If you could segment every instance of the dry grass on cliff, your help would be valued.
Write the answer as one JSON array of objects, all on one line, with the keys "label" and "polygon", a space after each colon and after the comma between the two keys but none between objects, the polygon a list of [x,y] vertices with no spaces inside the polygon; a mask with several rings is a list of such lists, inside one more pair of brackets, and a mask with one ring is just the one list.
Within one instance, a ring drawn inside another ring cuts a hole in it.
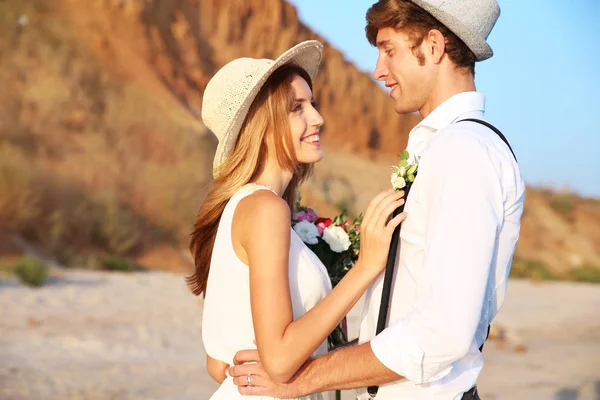
[{"label": "dry grass on cliff", "polygon": [[165,108],[142,85],[119,79],[104,68],[68,27],[51,17],[30,21],[25,30],[18,30],[14,23],[19,13],[29,11],[26,6],[8,2],[0,6],[0,49],[10,52],[10,58],[1,58],[0,85],[5,88],[0,103],[0,229],[18,234],[43,248],[48,255],[66,264],[86,265],[84,254],[133,254],[156,242],[180,242],[187,234],[200,198],[201,190],[210,175],[210,160],[214,144],[202,132],[189,128],[188,121],[179,119],[181,111]]}]

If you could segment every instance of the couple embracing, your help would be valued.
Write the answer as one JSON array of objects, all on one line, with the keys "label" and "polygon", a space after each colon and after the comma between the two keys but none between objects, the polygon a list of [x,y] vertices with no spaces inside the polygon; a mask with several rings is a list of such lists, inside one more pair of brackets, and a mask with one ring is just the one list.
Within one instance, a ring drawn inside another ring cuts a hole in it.
[{"label": "couple embracing", "polygon": [[[503,134],[484,119],[485,99],[474,87],[475,62],[490,58],[493,53],[486,40],[500,13],[496,0],[380,0],[367,11],[366,39],[380,50],[373,77],[387,84],[396,112],[403,114],[419,112],[424,119],[409,133],[408,152],[419,159],[419,172],[408,193],[389,191],[374,196],[363,217],[359,260],[333,290],[325,267],[290,227],[291,213],[300,184],[311,175],[313,164],[321,160],[319,131],[324,122],[313,101],[313,84],[322,56],[322,45],[316,41],[301,42],[275,60],[242,58],[230,62],[214,75],[204,93],[202,119],[219,140],[214,162],[214,182],[200,208],[190,243],[196,269],[187,279],[192,293],[205,295],[202,333],[210,375],[221,384],[211,400],[260,399],[321,399],[321,391],[357,388],[357,399],[479,399],[475,382],[483,366],[482,348],[491,323],[503,303],[523,210],[524,186],[515,157]],[[358,343],[328,352],[326,338],[366,291],[366,298]],[[389,282],[389,308],[382,329],[377,328],[392,232],[402,222],[395,266]],[[393,211],[405,203],[405,212],[394,216]]]}]

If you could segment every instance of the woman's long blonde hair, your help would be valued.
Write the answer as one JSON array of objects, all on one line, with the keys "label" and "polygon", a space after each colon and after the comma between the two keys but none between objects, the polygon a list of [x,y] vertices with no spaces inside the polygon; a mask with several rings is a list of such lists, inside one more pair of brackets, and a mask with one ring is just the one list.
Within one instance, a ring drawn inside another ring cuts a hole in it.
[{"label": "woman's long blonde hair", "polygon": [[251,105],[240,131],[234,150],[219,167],[217,175],[198,212],[190,243],[190,249],[195,261],[195,271],[185,279],[191,292],[196,295],[206,294],[206,287],[215,238],[223,210],[230,199],[242,186],[255,180],[264,170],[268,154],[267,141],[270,136],[274,144],[275,156],[280,167],[293,172],[293,177],[282,197],[293,210],[299,185],[312,174],[312,164],[302,164],[297,161],[292,140],[288,116],[294,106],[295,93],[291,83],[295,74],[305,79],[312,91],[312,82],[308,74],[301,68],[291,65],[285,65],[274,72],[264,85]]}]

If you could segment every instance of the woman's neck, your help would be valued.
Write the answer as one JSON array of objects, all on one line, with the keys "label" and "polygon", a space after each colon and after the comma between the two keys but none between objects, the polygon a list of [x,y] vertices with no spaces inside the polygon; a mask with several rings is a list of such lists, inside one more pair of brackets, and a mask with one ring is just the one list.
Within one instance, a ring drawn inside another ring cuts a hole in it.
[{"label": "woman's neck", "polygon": [[271,168],[266,168],[254,181],[254,183],[265,186],[269,187],[273,190],[281,197],[286,190],[293,176],[292,172],[283,169],[278,166]]}]

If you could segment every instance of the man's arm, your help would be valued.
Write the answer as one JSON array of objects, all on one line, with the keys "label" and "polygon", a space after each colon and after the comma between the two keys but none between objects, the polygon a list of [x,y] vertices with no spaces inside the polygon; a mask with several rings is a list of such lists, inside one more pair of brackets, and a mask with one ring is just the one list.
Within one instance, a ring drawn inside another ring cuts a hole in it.
[{"label": "man's arm", "polygon": [[[403,377],[390,370],[381,363],[374,354],[369,343],[365,343],[360,345],[342,348],[324,355],[316,359],[307,361],[290,382],[284,384],[274,381],[267,375],[258,358],[258,353],[254,350],[242,351],[237,353],[234,361],[236,365],[232,367],[229,372],[242,395],[266,395],[281,398],[291,398],[336,389],[349,389],[375,385],[380,385],[402,379]],[[251,375],[252,386],[247,386],[247,375]]]},{"label": "man's arm", "polygon": [[343,348],[329,353],[312,361],[307,362],[299,375],[294,379],[294,383],[305,393],[312,393],[333,390],[340,390],[357,388],[375,385],[381,385],[404,378],[382,364],[372,351],[370,343],[364,343],[360,345]]}]

